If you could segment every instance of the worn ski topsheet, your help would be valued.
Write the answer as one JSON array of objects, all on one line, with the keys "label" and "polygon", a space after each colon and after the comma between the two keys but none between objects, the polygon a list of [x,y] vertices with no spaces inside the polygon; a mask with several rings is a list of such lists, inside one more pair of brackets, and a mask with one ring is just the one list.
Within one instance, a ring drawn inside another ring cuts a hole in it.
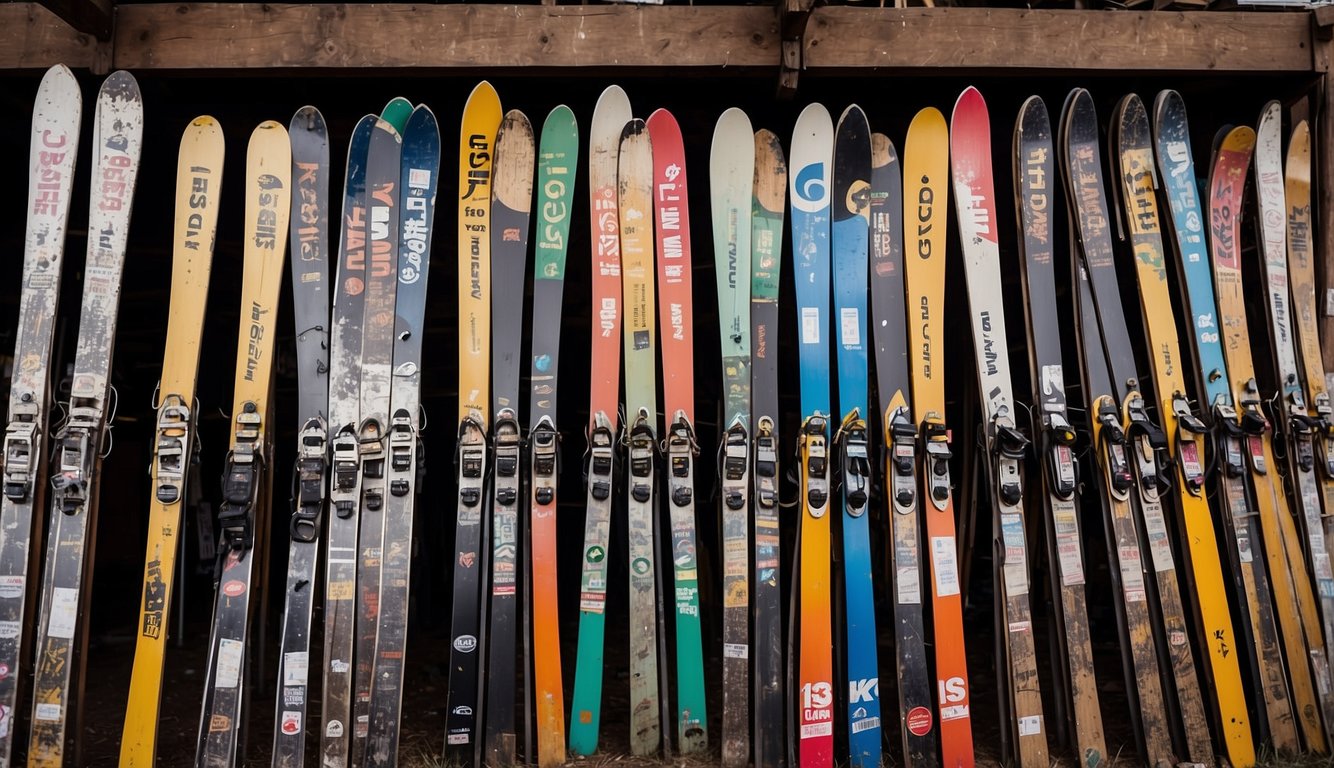
[{"label": "worn ski topsheet", "polygon": [[[1153,127],[1158,172],[1171,215],[1168,219],[1176,248],[1175,268],[1194,331],[1187,345],[1194,368],[1190,375],[1196,401],[1211,414],[1211,432],[1216,460],[1223,463],[1223,471],[1216,473],[1221,494],[1215,497],[1218,515],[1229,535],[1227,550],[1239,604],[1246,608],[1250,632],[1249,643],[1259,679],[1251,696],[1258,696],[1267,724],[1269,741],[1279,751],[1294,752],[1298,749],[1297,733],[1284,672],[1283,653],[1264,561],[1254,559],[1254,547],[1260,536],[1244,478],[1246,471],[1241,431],[1234,406],[1219,333],[1218,314],[1205,238],[1207,225],[1200,204],[1184,103],[1177,92],[1161,91],[1155,99]],[[1296,605],[1290,601],[1278,608],[1295,617]],[[1277,578],[1291,580],[1290,574],[1280,573]],[[1274,553],[1282,562],[1282,552]]]},{"label": "worn ski topsheet", "polygon": [[839,424],[835,440],[841,474],[841,528],[846,625],[847,722],[850,764],[854,768],[878,768],[881,761],[880,694],[871,547],[868,509],[871,475],[869,448],[869,382],[867,352],[867,313],[871,161],[871,135],[865,113],[857,105],[846,107],[835,128],[831,201],[831,255],[834,304],[832,330],[837,370],[838,392],[833,412]]},{"label": "worn ski topsheet", "polygon": [[904,151],[904,205],[907,307],[923,321],[909,323],[909,349],[921,351],[912,357],[912,413],[920,425],[923,454],[919,471],[923,483],[927,546],[931,570],[939,723],[943,764],[956,768],[971,768],[974,761],[969,688],[966,662],[953,502],[948,469],[950,435],[945,420],[943,353],[938,344],[943,339],[949,148],[948,130],[943,115],[933,107],[920,111],[910,124]]},{"label": "worn ski topsheet", "polygon": [[[488,650],[484,760],[489,765],[512,765],[516,758],[514,714],[516,699],[516,640],[520,630],[518,611],[519,518],[521,442],[518,403],[524,311],[520,301],[493,301],[491,306],[494,467],[492,481]],[[493,170],[491,224],[492,284],[507,290],[525,283],[535,154],[533,129],[527,117],[517,109],[506,113],[496,138]]]},{"label": "worn ski topsheet", "polygon": [[590,131],[588,164],[592,253],[592,333],[590,359],[590,421],[588,426],[586,460],[587,507],[581,565],[580,619],[576,672],[572,695],[569,747],[576,755],[591,755],[597,748],[602,690],[604,635],[611,506],[614,487],[614,441],[618,427],[621,362],[621,259],[617,175],[621,131],[632,118],[628,97],[620,87],[612,85],[602,92],[595,108]]},{"label": "worn ski topsheet", "polygon": [[290,539],[281,640],[273,742],[273,765],[294,768],[303,765],[306,742],[311,620],[318,554],[326,497],[326,483],[329,323],[328,188],[329,154],[327,130],[321,113],[309,105],[298,110],[289,123],[293,162],[290,226],[291,270],[298,375],[297,482],[289,526]]},{"label": "worn ski topsheet", "polygon": [[456,444],[456,463],[459,482],[455,524],[454,587],[451,633],[449,686],[446,714],[446,754],[470,764],[478,762],[477,733],[481,613],[483,525],[490,391],[489,387],[491,278],[490,209],[493,150],[502,115],[498,94],[485,80],[473,89],[463,112],[459,146],[458,208],[459,314],[459,420]]},{"label": "worn ski topsheet", "polygon": [[[39,86],[33,110],[29,163],[29,187],[22,282],[14,359],[24,363],[13,367],[4,448],[4,493],[0,500],[0,529],[10,532],[0,540],[0,584],[7,585],[0,598],[0,667],[13,671],[20,670],[30,548],[40,545],[40,534],[33,540],[34,510],[40,510],[47,484],[45,475],[50,353],[56,317],[73,176],[78,149],[83,100],[76,79],[67,67],[58,64],[47,71]],[[0,676],[0,764],[8,765],[12,748],[19,674]],[[36,514],[39,532],[42,517]]]},{"label": "worn ski topsheet", "polygon": [[116,71],[100,87],[94,120],[92,187],[89,210],[87,257],[83,269],[83,297],[65,422],[56,432],[48,536],[39,603],[39,622],[34,659],[33,704],[27,763],[32,766],[62,766],[71,681],[76,661],[81,675],[85,661],[76,652],[80,616],[85,615],[90,591],[84,588],[84,566],[93,561],[95,527],[102,456],[107,443],[107,405],[126,245],[142,145],[143,103],[137,82],[128,71]]},{"label": "worn ski topsheet", "polygon": [[396,289],[386,473],[384,536],[378,604],[380,616],[372,677],[369,730],[365,750],[365,765],[390,767],[397,764],[405,658],[416,482],[419,475],[420,377],[427,283],[440,159],[440,135],[434,114],[424,105],[417,106],[408,118],[403,130],[398,194],[399,226],[397,237]]},{"label": "worn ski topsheet", "polygon": [[[1132,94],[1123,99],[1114,118],[1121,183],[1140,291],[1140,306],[1152,354],[1150,358],[1158,401],[1158,412],[1166,439],[1166,457],[1176,467],[1171,485],[1177,489],[1178,530],[1187,542],[1182,549],[1191,570],[1188,582],[1194,589],[1195,618],[1204,631],[1212,702],[1216,708],[1225,751],[1234,766],[1250,766],[1256,760],[1236,650],[1241,646],[1234,632],[1212,518],[1204,491],[1204,425],[1190,407],[1180,366],[1181,354],[1166,276],[1164,251],[1154,187],[1155,176],[1149,116],[1138,96]],[[1203,742],[1190,744],[1193,758],[1199,749],[1209,756],[1195,758],[1210,763],[1212,754],[1207,726],[1199,735]],[[1187,718],[1187,740],[1196,738]],[[1183,703],[1183,717],[1190,718],[1191,710]]]},{"label": "worn ski topsheet", "polygon": [[876,133],[871,136],[872,163],[870,197],[870,307],[874,341],[877,391],[884,451],[883,466],[888,521],[896,663],[899,733],[904,764],[934,765],[938,753],[927,657],[922,595],[923,565],[921,550],[920,495],[917,474],[918,454],[917,427],[909,406],[910,382],[904,276],[904,238],[902,166],[894,146],[886,135]]},{"label": "worn ski topsheet", "polygon": [[723,112],[715,125],[710,152],[710,193],[723,379],[722,443],[719,482],[721,493],[723,601],[723,728],[722,761],[725,766],[745,766],[749,757],[749,701],[750,521],[751,359],[750,290],[752,218],[752,201],[755,157],[753,129],[746,113],[734,107]]},{"label": "worn ski topsheet", "polygon": [[952,178],[963,254],[983,423],[984,445],[996,550],[999,554],[997,590],[1003,598],[1004,656],[1009,691],[1004,693],[1013,722],[1002,724],[1015,734],[1017,764],[1039,768],[1047,765],[1047,743],[1038,679],[1029,588],[1025,514],[1023,459],[1027,452],[1027,439],[1018,432],[1013,391],[1006,352],[1009,348],[1005,325],[990,146],[990,120],[985,102],[976,88],[968,87],[957,99],[951,119]]},{"label": "worn ski topsheet", "polygon": [[752,463],[753,489],[752,513],[753,623],[751,653],[753,667],[752,754],[756,765],[771,768],[785,764],[787,739],[781,599],[779,466],[780,459],[777,340],[784,204],[787,190],[787,169],[779,137],[761,128],[754,136],[755,166],[752,207],[750,320],[752,353],[751,380],[753,427]]},{"label": "worn ski topsheet", "polygon": [[244,756],[237,753],[246,691],[248,622],[252,608],[252,575],[258,555],[254,550],[257,537],[267,535],[260,524],[267,501],[261,497],[270,438],[268,425],[274,341],[290,214],[291,148],[288,133],[278,122],[266,121],[254,129],[247,149],[244,258],[240,320],[229,454],[223,480],[223,499],[218,509],[220,562],[215,579],[217,591],[196,757],[197,768],[225,768],[242,762]]},{"label": "worn ski topsheet", "polygon": [[565,713],[560,651],[557,578],[557,479],[559,434],[556,427],[560,334],[565,270],[579,150],[578,125],[572,111],[563,105],[551,110],[543,125],[537,159],[538,217],[534,260],[529,416],[531,504],[531,596],[533,631],[533,675],[536,703],[538,768],[554,768],[565,763]]},{"label": "worn ski topsheet", "polygon": [[823,106],[813,102],[802,111],[794,128],[791,152],[790,194],[792,245],[799,326],[800,395],[802,423],[799,439],[800,483],[799,568],[793,588],[800,591],[798,626],[797,731],[799,765],[811,768],[827,768],[833,765],[835,693],[833,687],[828,445],[830,404],[829,337],[830,268],[830,189],[834,134],[831,116]]},{"label": "worn ski topsheet", "polygon": [[[1130,495],[1133,484],[1119,397],[1114,387],[1085,262],[1089,252],[1110,264],[1112,245],[1096,135],[1097,125],[1088,91],[1077,89],[1068,96],[1062,112],[1057,149],[1072,228],[1071,273],[1076,299],[1077,339],[1080,350],[1082,380],[1097,459],[1105,530],[1113,585],[1120,592],[1116,607],[1121,629],[1130,719],[1140,742],[1141,758],[1149,764],[1174,763],[1172,739],[1159,673],[1158,652],[1148,598],[1137,520]],[[1077,121],[1076,109],[1085,110]]]},{"label": "worn ski topsheet", "polygon": [[330,510],[326,538],[322,694],[321,767],[346,768],[350,749],[356,586],[357,543],[361,490],[361,467],[358,432],[361,419],[360,380],[366,273],[366,167],[370,140],[377,118],[366,114],[356,125],[349,142],[340,219],[340,240],[331,325],[328,420],[331,446]]},{"label": "worn ski topsheet", "polygon": [[1036,95],[1026,100],[1016,121],[1014,136],[1014,185],[1024,269],[1021,274],[1027,312],[1033,404],[1039,409],[1036,454],[1041,461],[1042,497],[1053,591],[1060,593],[1054,604],[1064,656],[1060,664],[1068,680],[1066,709],[1081,764],[1088,768],[1098,768],[1108,759],[1094,671],[1085,587],[1085,572],[1076,495],[1078,475],[1072,446],[1076,436],[1067,410],[1054,263],[1054,224],[1052,213],[1058,183],[1051,125],[1045,103]]},{"label": "worn ski topsheet", "polygon": [[658,109],[646,121],[653,152],[653,193],[657,254],[658,322],[660,326],[667,477],[669,520],[674,587],[677,694],[676,723],[680,754],[694,754],[707,750],[708,740],[703,648],[699,600],[694,470],[699,451],[695,435],[692,299],[692,255],[689,224],[688,187],[683,139],[678,123],[669,111]]},{"label": "worn ski topsheet", "polygon": [[196,117],[183,132],[178,155],[171,295],[162,372],[159,383],[153,463],[151,468],[153,495],[150,504],[144,582],[133,669],[121,740],[120,765],[130,767],[154,766],[167,634],[188,471],[196,441],[194,395],[216,231],[224,151],[223,131],[213,117]]},{"label": "worn ski topsheet", "polygon": [[1256,142],[1255,130],[1243,125],[1226,133],[1218,146],[1210,176],[1209,225],[1213,278],[1218,301],[1219,319],[1231,396],[1244,432],[1248,466],[1285,648],[1293,705],[1307,746],[1314,751],[1323,751],[1327,742],[1317,690],[1329,690],[1329,670],[1322,640],[1320,618],[1312,588],[1311,572],[1303,557],[1303,549],[1274,458],[1271,435],[1255,376],[1246,312],[1246,299],[1241,279],[1241,225],[1247,176]]}]

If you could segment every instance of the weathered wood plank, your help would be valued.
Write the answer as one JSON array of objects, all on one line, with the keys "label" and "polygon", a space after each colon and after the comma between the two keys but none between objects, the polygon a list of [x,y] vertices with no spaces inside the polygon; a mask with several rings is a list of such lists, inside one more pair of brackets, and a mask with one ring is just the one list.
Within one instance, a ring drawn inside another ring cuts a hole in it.
[{"label": "weathered wood plank", "polygon": [[1152,72],[1168,70],[1180,72],[1307,72],[1313,69],[1311,19],[1304,13],[1215,12],[1203,13],[945,8],[864,9],[844,6],[819,8],[810,20],[804,62],[806,69],[852,69],[879,67],[901,70],[941,69],[974,70],[990,69],[1051,70],[1069,69]]},{"label": "weathered wood plank", "polygon": [[43,5],[77,32],[93,35],[98,41],[109,41],[112,29],[112,0],[38,0],[39,4]]},{"label": "weathered wood plank", "polygon": [[248,3],[119,5],[115,37],[115,67],[132,69],[257,68],[315,67],[320,68],[531,68],[540,69],[596,67],[777,67],[779,53],[777,20],[772,6],[707,7],[606,5],[580,6],[451,4],[447,5],[291,5]]},{"label": "weathered wood plank", "polygon": [[0,69],[44,69],[61,62],[73,68],[87,68],[93,66],[96,42],[91,36],[77,32],[46,8],[36,3],[15,2],[0,4]]},{"label": "weathered wood plank", "polygon": [[[1334,384],[1334,115],[1330,114],[1334,106],[1334,74],[1327,73],[1321,78],[1315,102],[1313,129],[1313,190],[1318,207],[1312,212],[1317,230],[1314,239],[1316,258],[1317,315],[1319,322],[1322,356],[1325,365],[1327,386]],[[1325,42],[1325,46],[1334,47],[1334,42]]]}]

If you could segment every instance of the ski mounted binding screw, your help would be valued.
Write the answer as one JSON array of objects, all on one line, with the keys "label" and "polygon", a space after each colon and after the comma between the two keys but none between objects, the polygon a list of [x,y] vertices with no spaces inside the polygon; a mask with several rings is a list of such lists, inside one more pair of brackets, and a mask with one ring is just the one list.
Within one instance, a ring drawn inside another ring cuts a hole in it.
[{"label": "ski mounted binding screw", "polygon": [[763,509],[773,509],[778,503],[777,479],[778,469],[778,445],[774,429],[774,421],[771,417],[763,416],[757,421],[757,432],[754,449],[755,453],[754,468],[756,501]]},{"label": "ski mounted binding screw", "polygon": [[1011,423],[1007,408],[996,412],[989,426],[990,439],[994,464],[993,468],[1000,501],[1007,506],[1014,506],[1022,501],[1023,493],[1022,470],[1021,463],[1027,451],[1029,440]]},{"label": "ski mounted binding screw", "polygon": [[297,481],[297,498],[290,524],[290,535],[293,540],[309,543],[318,539],[325,495],[326,453],[327,431],[322,418],[312,418],[306,422],[299,435],[299,450],[296,467]]},{"label": "ski mounted binding screw", "polygon": [[922,422],[920,433],[924,446],[926,477],[928,488],[928,495],[933,505],[940,511],[944,511],[950,495],[950,482],[948,462],[952,455],[950,447],[950,433],[938,414],[931,413]]},{"label": "ski mounted binding screw", "polygon": [[859,517],[864,514],[869,495],[870,468],[869,443],[866,424],[855,409],[846,416],[839,430],[844,494],[849,514],[854,517]]},{"label": "ski mounted binding screw", "polygon": [[158,409],[154,460],[156,484],[155,495],[158,502],[169,505],[177,503],[183,498],[187,463],[189,459],[189,445],[191,413],[181,397],[173,394],[165,397]]},{"label": "ski mounted binding screw", "polygon": [[1173,395],[1171,406],[1177,421],[1176,445],[1177,449],[1176,463],[1186,489],[1190,493],[1197,496],[1203,491],[1205,482],[1204,464],[1200,451],[1200,445],[1209,431],[1204,422],[1192,413],[1183,394],[1178,392]]},{"label": "ski mounted binding screw", "polygon": [[217,515],[223,547],[219,551],[220,556],[231,550],[249,551],[253,546],[253,511],[258,492],[263,458],[259,441],[262,419],[253,401],[247,401],[236,418],[236,444],[227,456],[223,480],[223,500]]},{"label": "ski mounted binding screw", "polygon": [[893,480],[893,499],[899,513],[910,513],[915,509],[916,491],[915,476],[918,432],[915,426],[909,419],[906,408],[900,408],[887,418],[889,429],[887,444]]},{"label": "ski mounted binding screw", "polygon": [[683,413],[679,413],[669,429],[666,441],[666,452],[668,456],[670,467],[669,483],[671,490],[670,496],[673,504],[679,507],[685,507],[693,502],[693,459],[696,452],[696,444],[691,425]]},{"label": "ski mounted binding screw", "polygon": [[593,427],[589,435],[588,482],[589,492],[594,500],[600,502],[605,501],[611,496],[614,453],[613,436],[610,421],[604,413],[599,412],[595,417]]},{"label": "ski mounted binding screw", "polygon": [[652,497],[653,480],[654,444],[652,430],[649,424],[647,414],[641,413],[632,427],[628,436],[628,448],[631,482],[631,496],[637,503],[647,503]]},{"label": "ski mounted binding screw", "polygon": [[397,497],[407,496],[411,489],[409,478],[413,472],[414,452],[417,437],[409,412],[400,408],[391,417],[388,439],[389,450],[390,478],[389,489],[391,494]]},{"label": "ski mounted binding screw", "polygon": [[723,455],[722,460],[723,500],[727,508],[733,510],[741,510],[747,503],[747,473],[749,466],[749,439],[745,428],[739,421],[735,421],[727,430],[724,436]]},{"label": "ski mounted binding screw", "polygon": [[356,490],[360,475],[360,454],[357,436],[351,425],[345,425],[338,433],[332,441],[332,481],[331,495],[335,514],[341,519],[350,518],[357,510]]},{"label": "ski mounted binding screw", "polygon": [[812,517],[819,518],[824,516],[828,500],[827,455],[826,435],[827,419],[822,415],[816,414],[807,419],[802,430],[802,459],[806,473],[807,485],[807,506]]},{"label": "ski mounted binding screw", "polygon": [[555,501],[555,480],[557,456],[557,444],[558,436],[549,416],[543,416],[530,435],[535,500],[538,505],[547,506]]},{"label": "ski mounted binding screw", "polygon": [[1062,414],[1051,413],[1043,416],[1043,429],[1045,449],[1045,467],[1049,481],[1051,494],[1064,501],[1072,499],[1078,486],[1078,466],[1074,459],[1073,446],[1076,439],[1075,431],[1066,418]]}]

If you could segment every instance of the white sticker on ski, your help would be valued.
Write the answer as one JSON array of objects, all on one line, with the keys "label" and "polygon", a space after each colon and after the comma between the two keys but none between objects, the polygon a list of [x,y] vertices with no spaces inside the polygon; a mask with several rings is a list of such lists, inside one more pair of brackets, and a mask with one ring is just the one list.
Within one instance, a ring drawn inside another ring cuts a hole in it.
[{"label": "white sticker on ski", "polygon": [[304,651],[285,653],[283,668],[283,686],[306,686],[308,679],[308,663],[309,653]]},{"label": "white sticker on ski", "polygon": [[239,640],[223,638],[219,640],[216,658],[215,688],[229,689],[238,687],[239,683],[244,652],[244,644]]},{"label": "white sticker on ski", "polygon": [[73,639],[77,623],[78,603],[78,590],[69,588],[55,587],[52,592],[48,629],[47,633],[50,637],[62,639]]},{"label": "white sticker on ski", "polygon": [[801,344],[818,345],[821,341],[819,314],[819,309],[815,307],[801,307]]},{"label": "white sticker on ski", "polygon": [[842,347],[860,347],[861,343],[859,313],[857,307],[845,307],[840,309],[840,336]]},{"label": "white sticker on ski", "polygon": [[933,569],[937,595],[942,597],[960,595],[960,589],[957,571],[957,554],[954,536],[931,538]]}]

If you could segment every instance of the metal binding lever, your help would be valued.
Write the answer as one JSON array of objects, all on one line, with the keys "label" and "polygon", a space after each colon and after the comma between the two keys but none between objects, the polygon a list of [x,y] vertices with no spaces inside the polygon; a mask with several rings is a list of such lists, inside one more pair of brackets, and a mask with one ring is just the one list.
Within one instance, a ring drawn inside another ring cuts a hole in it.
[{"label": "metal binding lever", "polygon": [[1289,412],[1288,424],[1289,442],[1296,458],[1298,469],[1302,472],[1308,472],[1314,468],[1315,460],[1313,444],[1317,430],[1320,426],[1317,421],[1308,415],[1298,402],[1293,404]]},{"label": "metal binding lever", "polygon": [[531,456],[535,499],[537,504],[543,506],[552,504],[555,500],[556,489],[557,449],[558,434],[550,416],[543,416],[532,430],[530,436]]},{"label": "metal binding lever", "polygon": [[1078,466],[1074,459],[1073,447],[1077,434],[1063,414],[1050,413],[1043,416],[1043,433],[1045,470],[1048,476],[1050,492],[1061,500],[1070,500],[1075,494],[1078,483]]},{"label": "metal binding lever", "polygon": [[1126,437],[1120,421],[1114,401],[1109,396],[1102,396],[1095,404],[1095,418],[1098,425],[1099,442],[1103,452],[1105,469],[1108,480],[1109,489],[1115,498],[1124,501],[1134,482],[1126,455]]},{"label": "metal binding lever", "polygon": [[494,440],[495,444],[495,473],[496,477],[495,496],[496,503],[506,507],[516,504],[518,496],[518,476],[521,451],[521,436],[517,416],[513,410],[506,408],[499,413],[495,426]]},{"label": "metal binding lever", "polygon": [[1214,405],[1215,442],[1217,454],[1220,458],[1220,465],[1227,478],[1239,478],[1245,470],[1245,459],[1241,446],[1245,434],[1236,412],[1229,404],[1220,401]]},{"label": "metal binding lever", "polygon": [[181,397],[173,394],[165,397],[158,408],[154,460],[156,486],[155,497],[162,504],[175,504],[183,498],[187,463],[189,459],[191,413]]},{"label": "metal binding lever", "polygon": [[1125,433],[1133,451],[1140,470],[1140,481],[1143,492],[1164,493],[1170,488],[1171,482],[1167,468],[1170,462],[1166,434],[1148,418],[1145,403],[1141,395],[1133,393],[1125,401],[1126,427]]},{"label": "metal binding lever", "polygon": [[1328,392],[1322,392],[1315,397],[1313,402],[1315,413],[1313,420],[1320,434],[1315,440],[1320,454],[1320,462],[1323,467],[1323,472],[1326,479],[1334,479],[1334,409],[1331,405],[1331,400]]},{"label": "metal binding lever", "polygon": [[910,513],[914,510],[917,492],[915,478],[916,468],[918,431],[916,427],[910,419],[906,408],[900,407],[892,414],[887,414],[888,432],[886,443],[889,454],[889,463],[892,470],[893,501],[899,514]]},{"label": "metal binding lever", "polygon": [[1203,491],[1205,483],[1204,463],[1200,447],[1208,433],[1208,429],[1204,422],[1191,412],[1185,396],[1178,391],[1172,396],[1171,407],[1177,421],[1176,445],[1177,449],[1176,463],[1186,489],[1193,495],[1198,495]]},{"label": "metal binding lever", "polygon": [[246,401],[236,419],[235,445],[227,456],[223,480],[223,500],[217,515],[222,543],[219,553],[220,557],[228,551],[239,550],[244,553],[253,547],[253,509],[257,497],[263,458],[259,437],[262,418],[254,401]]},{"label": "metal binding lever", "polygon": [[653,479],[654,449],[653,431],[647,413],[641,411],[631,427],[627,440],[630,469],[631,496],[636,502],[645,503],[652,499]]},{"label": "metal binding lever", "polygon": [[389,490],[391,494],[397,497],[406,496],[411,490],[409,479],[414,470],[415,451],[417,436],[408,410],[400,408],[391,416],[388,438],[390,474]]},{"label": "metal binding lever", "polygon": [[4,495],[14,502],[22,502],[29,499],[32,488],[32,476],[38,467],[35,449],[39,441],[39,431],[37,423],[38,409],[30,394],[24,394],[19,402],[12,407],[12,419],[7,426],[4,441]]},{"label": "metal binding lever", "polygon": [[357,436],[354,428],[349,424],[342,427],[332,441],[332,477],[331,498],[335,514],[341,519],[348,519],[357,512],[358,501],[356,491],[360,475],[360,454]]},{"label": "metal binding lever", "polygon": [[1254,473],[1265,476],[1268,472],[1263,449],[1263,437],[1271,427],[1261,408],[1257,382],[1252,378],[1246,382],[1242,398],[1239,404],[1241,409],[1240,427],[1246,438],[1251,465]]},{"label": "metal binding lever", "polygon": [[460,479],[458,492],[460,501],[464,508],[459,511],[466,514],[474,521],[480,520],[480,505],[482,494],[486,447],[485,435],[480,423],[470,415],[461,420],[457,442],[458,450],[457,457]]},{"label": "metal binding lever", "polygon": [[666,451],[670,467],[669,484],[672,503],[679,507],[685,507],[693,502],[693,460],[698,451],[692,426],[683,411],[679,411],[669,428],[666,440]]},{"label": "metal binding lever", "polygon": [[806,500],[809,512],[815,518],[823,517],[826,511],[829,493],[827,473],[828,469],[826,437],[827,419],[822,415],[816,414],[807,418],[802,428],[802,459],[806,475],[807,489]]},{"label": "metal binding lever", "polygon": [[858,410],[855,409],[846,415],[839,429],[837,442],[840,446],[844,496],[848,513],[855,518],[864,514],[869,495],[870,464],[869,455],[869,444],[866,421],[862,419]]},{"label": "metal binding lever", "polygon": [[614,454],[612,425],[605,413],[600,412],[595,415],[593,426],[589,433],[588,440],[587,482],[590,494],[595,501],[606,501],[611,494]]},{"label": "metal binding lever", "polygon": [[299,434],[299,451],[296,464],[297,486],[296,504],[290,523],[290,535],[293,540],[307,543],[316,541],[319,535],[325,496],[326,454],[327,431],[323,419],[316,417],[308,420]]},{"label": "metal binding lever", "polygon": [[924,465],[928,495],[932,505],[941,511],[945,510],[950,494],[950,479],[948,462],[952,455],[949,445],[950,441],[950,432],[937,414],[931,413],[923,421],[920,430],[924,446]]},{"label": "metal binding lever", "polygon": [[778,443],[775,431],[775,423],[772,417],[762,415],[757,422],[757,432],[754,442],[754,465],[753,469],[756,501],[759,506],[765,509],[773,509],[778,503],[777,479],[778,471]]},{"label": "metal binding lever", "polygon": [[55,506],[65,515],[73,515],[83,510],[88,502],[88,491],[95,451],[90,450],[94,428],[90,422],[79,420],[67,424],[57,436],[59,454],[57,460],[57,471],[52,477],[52,485],[55,497]]},{"label": "metal binding lever", "polygon": [[722,465],[722,494],[724,503],[728,509],[737,510],[744,508],[747,501],[747,476],[749,465],[749,438],[745,427],[740,420],[734,420],[724,434]]},{"label": "metal binding lever", "polygon": [[[377,419],[369,418],[363,420],[359,430],[358,441],[362,475],[364,479],[379,480],[385,476],[385,451],[383,426]],[[365,509],[372,512],[381,511],[383,504],[383,488],[379,484],[363,482],[361,490]]]},{"label": "metal binding lever", "polygon": [[1022,462],[1030,442],[1013,424],[1007,408],[1001,408],[996,412],[989,425],[997,491],[1001,502],[1008,507],[1019,504],[1023,499]]}]

